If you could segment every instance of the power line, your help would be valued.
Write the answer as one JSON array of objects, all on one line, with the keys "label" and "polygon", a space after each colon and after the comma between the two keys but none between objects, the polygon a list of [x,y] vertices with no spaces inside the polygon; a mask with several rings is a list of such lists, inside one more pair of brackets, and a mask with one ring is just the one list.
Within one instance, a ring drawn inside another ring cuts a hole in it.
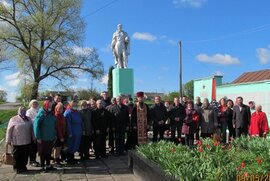
[{"label": "power line", "polygon": [[88,14],[83,17],[84,18],[89,17],[87,16],[91,16],[106,8],[118,1],[120,0],[113,0],[108,3],[99,8]]},{"label": "power line", "polygon": [[191,44],[202,43],[215,41],[227,39],[240,36],[245,35],[252,34],[257,32],[264,31],[270,29],[270,23],[266,24],[252,28],[248,29],[238,32],[234,33],[221,36],[214,38],[207,39],[195,40],[187,41],[183,41],[183,43]]}]

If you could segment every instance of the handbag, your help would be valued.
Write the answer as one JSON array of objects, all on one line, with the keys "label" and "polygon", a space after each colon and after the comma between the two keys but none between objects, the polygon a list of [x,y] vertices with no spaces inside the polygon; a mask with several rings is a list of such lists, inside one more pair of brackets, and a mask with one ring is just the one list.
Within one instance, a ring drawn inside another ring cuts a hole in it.
[{"label": "handbag", "polygon": [[16,162],[11,153],[8,152],[8,144],[6,144],[6,151],[2,156],[2,160],[4,164],[9,165],[15,165]]}]

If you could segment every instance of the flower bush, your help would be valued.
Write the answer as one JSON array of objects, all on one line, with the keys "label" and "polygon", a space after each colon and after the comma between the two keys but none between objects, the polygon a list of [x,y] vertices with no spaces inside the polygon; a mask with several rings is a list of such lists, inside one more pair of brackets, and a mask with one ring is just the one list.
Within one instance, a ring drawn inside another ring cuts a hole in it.
[{"label": "flower bush", "polygon": [[218,180],[223,181],[232,180],[236,180],[237,176],[242,178],[256,175],[266,175],[270,173],[270,143],[268,139],[256,138],[242,137],[233,141],[233,144],[223,145],[220,142],[209,139],[200,140],[195,148],[190,148],[180,144],[176,145],[170,142],[162,141],[155,143],[151,143],[139,147],[138,152],[143,156],[151,160],[160,166],[165,172],[165,173],[174,177],[179,180]]}]

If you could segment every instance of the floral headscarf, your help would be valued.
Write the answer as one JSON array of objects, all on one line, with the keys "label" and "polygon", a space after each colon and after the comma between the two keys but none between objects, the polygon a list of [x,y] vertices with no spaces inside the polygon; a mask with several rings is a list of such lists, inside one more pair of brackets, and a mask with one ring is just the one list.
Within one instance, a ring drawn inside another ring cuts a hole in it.
[{"label": "floral headscarf", "polygon": [[51,112],[50,108],[51,110],[51,104],[50,106],[51,102],[50,100],[46,100],[43,104],[43,108],[47,113]]}]

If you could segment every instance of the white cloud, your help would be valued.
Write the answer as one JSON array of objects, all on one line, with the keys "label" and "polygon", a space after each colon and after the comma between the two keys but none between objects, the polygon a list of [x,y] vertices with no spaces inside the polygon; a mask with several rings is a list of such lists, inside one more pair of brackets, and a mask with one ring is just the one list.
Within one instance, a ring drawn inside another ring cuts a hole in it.
[{"label": "white cloud", "polygon": [[270,45],[266,48],[257,48],[256,50],[257,54],[257,58],[258,57],[261,64],[265,64],[270,63]]},{"label": "white cloud", "polygon": [[105,75],[104,75],[100,81],[101,84],[106,85],[107,85],[108,81],[108,77],[109,79],[108,74],[107,74]]},{"label": "white cloud", "polygon": [[111,52],[111,45],[110,44],[106,44],[106,46],[100,49],[101,51],[106,53]]},{"label": "white cloud", "polygon": [[15,102],[16,100],[17,92],[11,91],[7,91],[7,95],[8,93],[7,97],[7,101],[10,102]]},{"label": "white cloud", "polygon": [[5,88],[4,87],[0,85],[0,90],[4,90],[5,92]]},{"label": "white cloud", "polygon": [[6,80],[8,85],[14,87],[18,86],[22,78],[23,77],[19,77],[19,74],[21,73],[17,72],[9,75],[4,76],[4,80]]},{"label": "white cloud", "polygon": [[200,8],[204,5],[203,4],[207,2],[207,0],[173,0],[172,2],[176,7],[185,6],[190,6],[194,8]]},{"label": "white cloud", "polygon": [[170,39],[167,35],[163,35],[158,38],[163,41],[168,43],[169,44],[173,45],[177,45],[177,41],[173,39]]},{"label": "white cloud", "polygon": [[228,66],[226,65],[229,65],[240,64],[240,60],[239,59],[228,54],[217,54],[210,56],[209,56],[205,54],[200,54],[196,56],[197,59],[202,62],[209,63],[214,63],[224,65]]},{"label": "white cloud", "polygon": [[223,76],[224,74],[224,73],[218,70],[219,71],[215,71],[214,74],[214,75],[219,76]]},{"label": "white cloud", "polygon": [[74,46],[72,47],[73,51],[74,54],[86,56],[91,54],[93,52],[93,48],[88,47],[84,47]]},{"label": "white cloud", "polygon": [[149,33],[147,33],[135,32],[132,37],[137,40],[141,40],[153,42],[154,41],[158,38],[157,37]]},{"label": "white cloud", "polygon": [[177,41],[171,39],[170,38],[167,42],[172,45],[177,45]]}]

